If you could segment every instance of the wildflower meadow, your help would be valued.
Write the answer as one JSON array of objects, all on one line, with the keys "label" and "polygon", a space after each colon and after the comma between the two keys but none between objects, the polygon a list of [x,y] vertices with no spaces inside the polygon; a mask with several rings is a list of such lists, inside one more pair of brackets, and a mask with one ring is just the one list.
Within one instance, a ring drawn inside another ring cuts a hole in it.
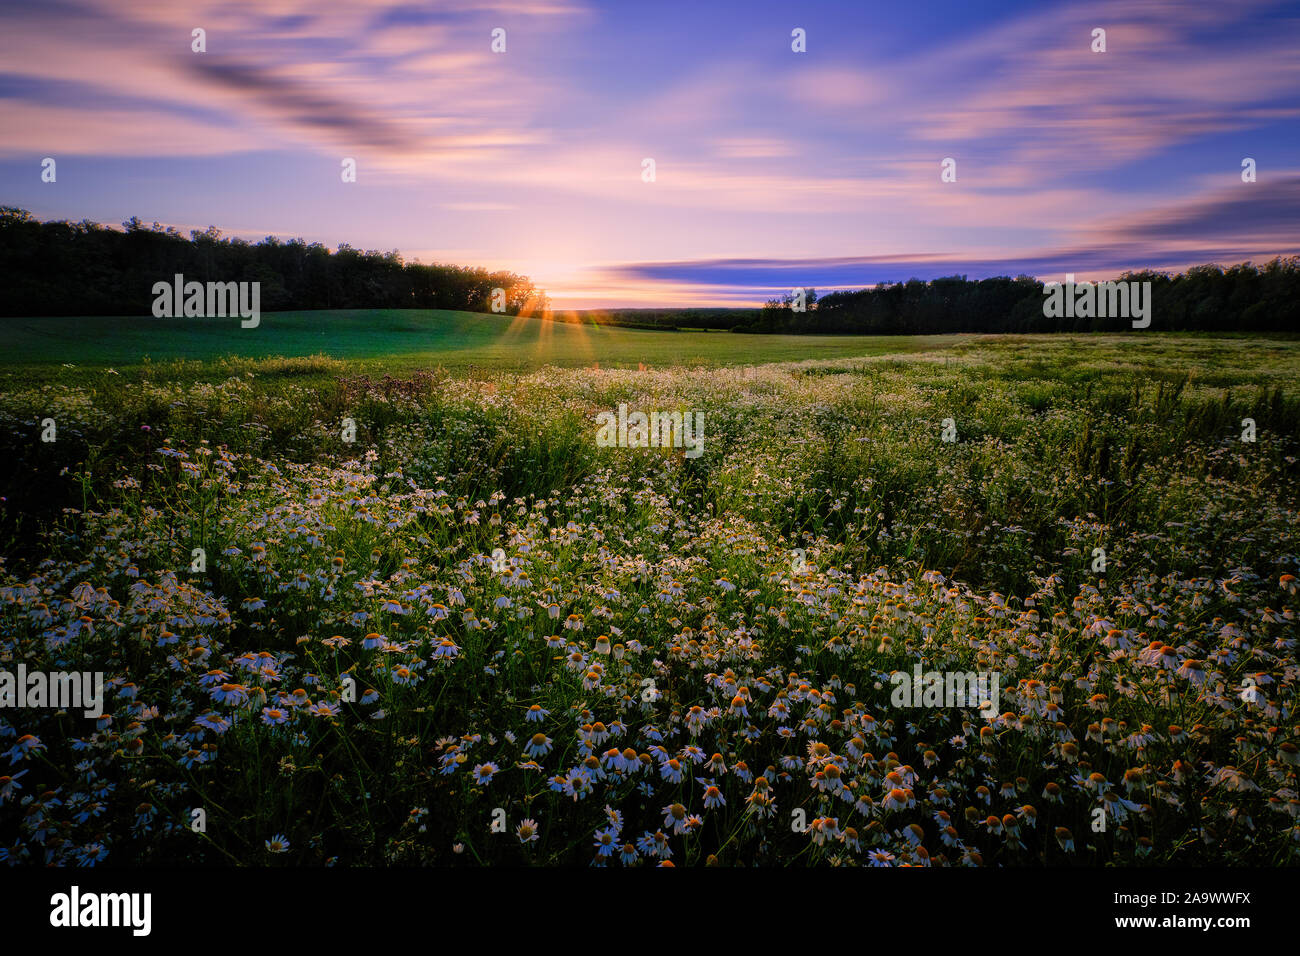
[{"label": "wildflower meadow", "polygon": [[[746,366],[382,372],[325,356],[5,369],[0,390],[0,672],[0,863],[35,866],[112,864],[427,865],[1102,867],[1166,864],[1294,865],[1300,857],[1300,719],[1295,712],[1300,558],[1300,346],[1292,339],[1126,334],[966,338],[930,351]],[[981,693],[951,694],[954,675]]]}]

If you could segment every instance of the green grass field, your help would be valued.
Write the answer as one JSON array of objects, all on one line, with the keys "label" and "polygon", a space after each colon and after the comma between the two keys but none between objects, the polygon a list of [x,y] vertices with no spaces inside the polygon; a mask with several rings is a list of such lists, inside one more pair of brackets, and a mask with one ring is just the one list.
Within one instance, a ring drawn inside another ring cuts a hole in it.
[{"label": "green grass field", "polygon": [[903,337],[745,335],[720,332],[669,332],[573,324],[445,310],[342,310],[314,312],[265,313],[257,328],[243,329],[237,319],[159,319],[151,317],[78,317],[0,318],[7,365],[76,364],[131,366],[148,357],[151,361],[212,359],[225,356],[254,358],[323,355],[389,369],[406,369],[439,365],[450,370],[472,366],[519,371],[550,365],[562,367],[621,367],[683,365],[713,366],[846,357],[939,348],[969,336]]},{"label": "green grass field", "polygon": [[[258,331],[113,320],[40,320],[0,366],[0,667],[103,675],[104,692],[92,709],[31,705],[0,711],[0,864],[404,864],[980,866],[1296,865],[1300,854],[1300,728],[1295,721],[1300,508],[1300,343],[1277,338],[1136,334],[823,339],[564,328],[464,314],[338,313],[264,318]],[[619,406],[700,415],[700,454],[600,440],[596,416]],[[954,678],[984,674],[986,694],[955,696]],[[229,358],[234,342],[278,357]]]}]

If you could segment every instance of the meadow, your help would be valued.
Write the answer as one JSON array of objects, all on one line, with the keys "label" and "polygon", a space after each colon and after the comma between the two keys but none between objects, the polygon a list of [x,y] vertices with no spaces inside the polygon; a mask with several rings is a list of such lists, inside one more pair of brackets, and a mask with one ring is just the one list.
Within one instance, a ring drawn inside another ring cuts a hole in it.
[{"label": "meadow", "polygon": [[[1300,858],[1300,730],[1295,712],[1297,576],[1300,572],[1300,344],[1293,339],[1151,334],[824,339],[557,327],[502,319],[392,318],[340,336],[353,350],[313,344],[319,313],[262,318],[281,343],[231,355],[248,331],[181,346],[182,331],[116,343],[113,319],[71,338],[24,319],[0,376],[0,668],[105,673],[106,713],[0,708],[0,861],[29,865],[101,863],[991,866],[1199,864],[1294,865]],[[704,413],[704,453],[597,445],[595,415],[618,406]],[[897,706],[891,675],[922,670],[999,674],[999,706]],[[405,321],[445,338],[383,357]]]},{"label": "meadow", "polygon": [[243,330],[238,319],[152,318],[110,316],[13,318],[0,316],[0,332],[6,345],[5,363],[22,368],[28,377],[36,370],[68,364],[123,367],[149,361],[210,361],[231,358],[302,358],[324,354],[351,363],[353,369],[377,372],[438,367],[449,369],[530,370],[546,366],[721,365],[843,357],[938,348],[959,341],[964,336],[769,335],[695,331],[669,332],[573,322],[541,322],[531,319],[463,311],[370,309],[264,313],[257,328]]}]

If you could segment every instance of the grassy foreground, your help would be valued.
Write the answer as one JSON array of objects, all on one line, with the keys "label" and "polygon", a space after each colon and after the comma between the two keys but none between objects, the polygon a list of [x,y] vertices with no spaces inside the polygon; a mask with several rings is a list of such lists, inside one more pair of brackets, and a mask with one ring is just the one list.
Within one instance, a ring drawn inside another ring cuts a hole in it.
[{"label": "grassy foreground", "polygon": [[257,328],[241,329],[239,318],[70,317],[0,318],[0,333],[6,345],[5,360],[12,365],[54,366],[66,363],[101,366],[136,366],[144,356],[153,361],[278,357],[298,358],[321,354],[386,371],[428,367],[530,370],[545,366],[729,365],[866,355],[938,348],[959,341],[962,336],[850,336],[753,335],[718,332],[669,332],[508,317],[468,312],[419,310],[355,310],[263,314]]},{"label": "grassy foreground", "polygon": [[[0,574],[0,664],[106,674],[105,717],[51,709],[0,710],[0,860],[23,863],[165,862],[957,865],[1204,863],[1295,864],[1300,847],[1295,648],[1300,532],[1300,345],[1285,341],[1122,335],[968,340],[939,352],[712,369],[547,369],[474,378],[417,370],[381,380],[325,359],[240,360],[134,369],[9,370],[0,399],[4,504]],[[704,413],[704,453],[598,446],[594,414],[616,407]],[[996,707],[896,696],[894,674],[996,673]]]}]

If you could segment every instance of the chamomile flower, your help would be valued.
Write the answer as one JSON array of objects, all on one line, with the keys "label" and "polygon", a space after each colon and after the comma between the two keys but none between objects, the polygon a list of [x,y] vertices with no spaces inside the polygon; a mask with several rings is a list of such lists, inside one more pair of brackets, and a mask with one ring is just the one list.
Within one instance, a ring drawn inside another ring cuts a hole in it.
[{"label": "chamomile flower", "polygon": [[222,683],[210,691],[210,695],[218,703],[238,706],[248,700],[249,690],[246,685],[238,683]]},{"label": "chamomile flower", "polygon": [[530,757],[539,758],[544,756],[551,752],[553,748],[553,741],[543,733],[540,732],[533,735],[528,743],[525,747],[525,751]]},{"label": "chamomile flower", "polygon": [[11,775],[6,775],[0,776],[0,805],[7,801],[15,794],[22,789],[22,785],[16,782],[30,771],[24,770]]},{"label": "chamomile flower", "polygon": [[688,759],[693,763],[698,765],[704,762],[706,758],[705,752],[697,746],[693,745],[688,745],[681,750],[678,756],[683,759]]},{"label": "chamomile flower", "polygon": [[460,648],[449,638],[442,638],[433,649],[432,656],[433,660],[445,659],[450,660],[455,658],[460,653]]},{"label": "chamomile flower", "polygon": [[527,844],[538,840],[539,834],[535,820],[531,819],[525,819],[521,821],[516,830],[517,836],[521,844]]},{"label": "chamomile flower", "polygon": [[281,854],[287,852],[290,848],[290,844],[287,838],[282,834],[277,834],[265,841],[265,847],[267,851],[273,854]]},{"label": "chamomile flower", "polygon": [[594,843],[599,858],[607,858],[613,855],[618,849],[618,831],[611,827],[608,827],[597,831],[594,835]]},{"label": "chamomile flower", "polygon": [[678,802],[664,808],[664,827],[671,827],[676,835],[685,832],[685,821],[688,815],[686,807]]},{"label": "chamomile flower", "polygon": [[565,795],[572,797],[575,802],[586,797],[592,790],[592,779],[587,770],[574,768],[562,780],[562,790]]},{"label": "chamomile flower", "polygon": [[262,709],[262,715],[261,719],[263,723],[272,726],[282,725],[288,721],[289,715],[288,711],[278,708],[272,708],[268,707]]},{"label": "chamomile flower", "polygon": [[683,769],[680,762],[677,758],[670,758],[661,763],[660,768],[660,773],[664,780],[673,784],[680,783],[683,778]]}]

